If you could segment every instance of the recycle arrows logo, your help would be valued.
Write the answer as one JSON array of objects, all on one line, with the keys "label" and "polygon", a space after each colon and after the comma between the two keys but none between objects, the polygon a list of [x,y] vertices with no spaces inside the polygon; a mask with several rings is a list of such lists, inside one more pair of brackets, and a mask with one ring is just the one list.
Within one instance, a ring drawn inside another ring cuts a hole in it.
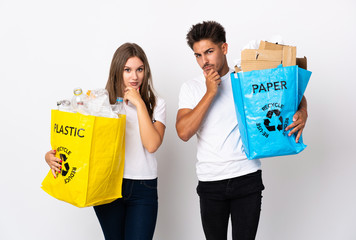
[{"label": "recycle arrows logo", "polygon": [[277,130],[281,131],[283,128],[283,118],[284,117],[280,116],[280,111],[277,109],[273,110],[271,110],[267,112],[266,117],[268,118],[264,119],[264,125],[268,131],[276,131],[276,126],[274,125],[269,125],[271,124],[271,120],[274,114],[277,118],[279,116],[280,125],[279,123],[277,126]]},{"label": "recycle arrows logo", "polygon": [[62,176],[66,176],[69,171],[70,167],[68,162],[66,162],[68,158],[67,157],[65,154],[60,154],[60,158],[62,161],[63,166],[64,164],[64,169],[63,167],[61,172]]}]

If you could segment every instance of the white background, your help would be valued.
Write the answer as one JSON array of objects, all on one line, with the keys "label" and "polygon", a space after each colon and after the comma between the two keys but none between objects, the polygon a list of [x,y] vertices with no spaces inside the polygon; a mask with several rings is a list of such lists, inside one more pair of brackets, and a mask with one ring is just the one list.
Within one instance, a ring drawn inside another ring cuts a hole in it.
[{"label": "white background", "polygon": [[1,144],[0,205],[0,239],[104,239],[100,227],[92,208],[78,208],[50,197],[39,187],[49,168],[44,160],[44,153],[50,149],[50,110],[56,107],[56,100],[71,97],[73,88],[79,86],[85,90],[105,87],[113,52],[124,42],[137,42],[145,51],[151,65],[155,89],[167,102],[167,128],[164,142],[157,153],[159,164],[159,214],[154,240],[204,240],[200,219],[198,198],[195,190],[197,182],[195,171],[196,137],[185,144],[176,136],[175,125],[179,88],[183,82],[194,77],[201,72],[185,40],[185,36],[191,25],[206,20],[216,20],[225,27],[229,46],[228,59],[232,67],[234,59],[239,58],[241,48],[252,39],[267,39],[276,34],[281,35],[285,42],[297,46],[297,57],[308,56],[308,67],[313,73],[305,94],[308,101],[309,118],[304,133],[304,142],[309,146],[299,155],[266,159],[262,161],[265,188],[261,216],[257,239],[262,240],[356,240],[356,176],[355,149],[356,91],[355,74],[356,4],[354,0],[322,1],[301,0],[297,1],[174,1],[80,1],[0,0],[0,40],[1,118],[0,127]]}]

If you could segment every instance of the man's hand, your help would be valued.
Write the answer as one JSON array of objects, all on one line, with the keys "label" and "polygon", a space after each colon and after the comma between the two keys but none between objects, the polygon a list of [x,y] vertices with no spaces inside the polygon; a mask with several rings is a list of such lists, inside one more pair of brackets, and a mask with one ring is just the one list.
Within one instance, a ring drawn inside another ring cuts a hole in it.
[{"label": "man's hand", "polygon": [[218,86],[220,85],[221,81],[219,73],[212,69],[208,72],[203,72],[206,79],[207,94],[208,93],[210,93],[214,95],[215,96],[218,90]]},{"label": "man's hand", "polygon": [[293,119],[293,123],[288,126],[285,130],[286,131],[292,129],[288,135],[289,136],[290,136],[295,133],[298,132],[296,138],[296,143],[298,143],[300,137],[305,126],[308,116],[306,108],[301,108],[294,114]]}]

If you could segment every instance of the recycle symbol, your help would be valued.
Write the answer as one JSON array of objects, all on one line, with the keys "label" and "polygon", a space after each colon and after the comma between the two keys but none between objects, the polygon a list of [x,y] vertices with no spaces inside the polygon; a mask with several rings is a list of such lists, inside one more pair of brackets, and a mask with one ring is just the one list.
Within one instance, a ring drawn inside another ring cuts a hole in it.
[{"label": "recycle symbol", "polygon": [[66,176],[69,171],[70,166],[69,165],[67,161],[66,163],[67,157],[65,154],[60,154],[60,158],[64,164],[64,167],[61,172],[62,176]]},{"label": "recycle symbol", "polygon": [[266,114],[267,119],[264,119],[264,124],[267,130],[270,131],[276,131],[276,127],[275,125],[271,125],[271,122],[273,115],[276,115],[277,118],[279,116],[280,125],[279,123],[277,126],[277,128],[280,132],[283,128],[283,120],[282,116],[280,116],[280,111],[277,109],[273,110],[271,110],[267,112],[267,116]]}]

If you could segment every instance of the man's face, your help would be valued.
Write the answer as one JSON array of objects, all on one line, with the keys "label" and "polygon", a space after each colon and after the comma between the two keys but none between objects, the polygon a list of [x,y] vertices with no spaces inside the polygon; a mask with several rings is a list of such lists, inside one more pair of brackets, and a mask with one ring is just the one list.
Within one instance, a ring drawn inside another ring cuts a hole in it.
[{"label": "man's face", "polygon": [[227,64],[226,56],[227,52],[227,44],[225,43],[216,44],[214,43],[210,40],[201,40],[201,41],[194,43],[193,48],[194,54],[196,58],[197,62],[202,69],[207,73],[212,69],[216,71],[221,75],[224,69],[228,69]]}]

